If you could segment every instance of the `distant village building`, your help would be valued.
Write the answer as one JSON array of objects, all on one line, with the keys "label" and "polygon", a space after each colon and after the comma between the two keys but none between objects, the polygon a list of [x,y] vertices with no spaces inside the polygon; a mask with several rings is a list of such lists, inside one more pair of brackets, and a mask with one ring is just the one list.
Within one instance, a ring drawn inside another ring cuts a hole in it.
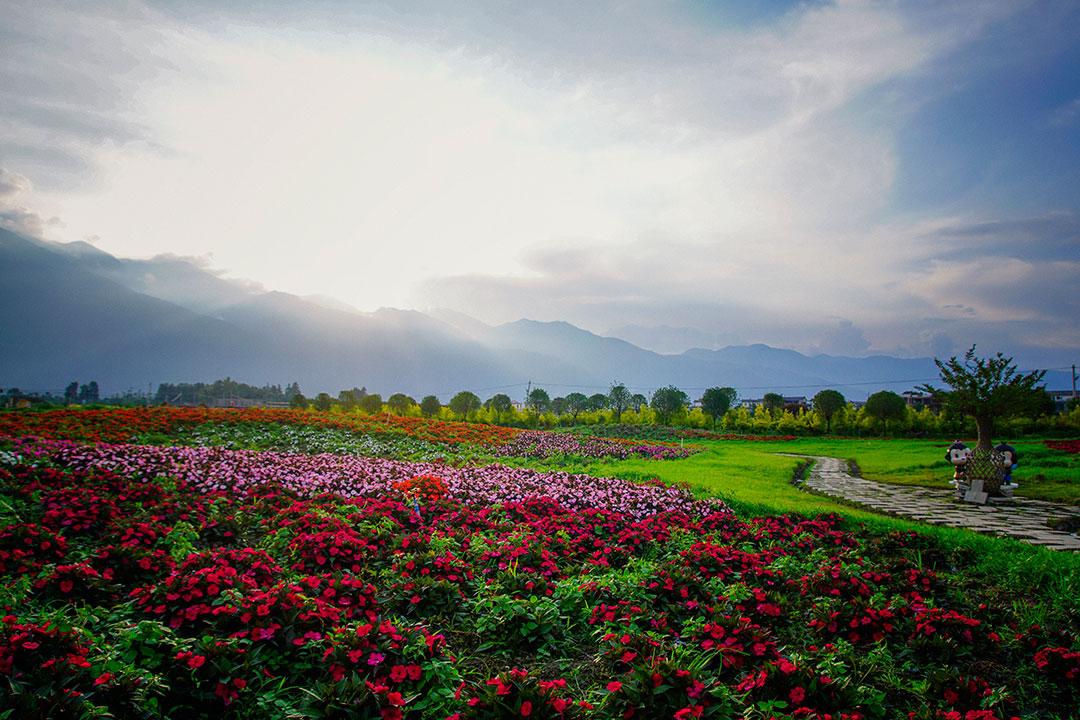
[{"label": "distant village building", "polygon": [[[783,396],[783,410],[796,414],[801,410],[809,411],[811,405],[809,400],[804,396]],[[738,406],[751,410],[763,404],[765,398],[743,398],[738,401]]]},{"label": "distant village building", "polygon": [[1073,390],[1052,390],[1047,391],[1054,403],[1056,412],[1065,412],[1067,403],[1075,396]]},{"label": "distant village building", "polygon": [[916,410],[920,410],[924,408],[929,408],[934,411],[940,410],[940,402],[936,401],[932,395],[918,391],[912,390],[904,391],[901,395],[905,400],[908,406]]},{"label": "distant village building", "polygon": [[809,400],[804,396],[784,396],[783,400],[784,404],[783,409],[794,414],[798,414],[801,411],[808,411],[811,409]]}]

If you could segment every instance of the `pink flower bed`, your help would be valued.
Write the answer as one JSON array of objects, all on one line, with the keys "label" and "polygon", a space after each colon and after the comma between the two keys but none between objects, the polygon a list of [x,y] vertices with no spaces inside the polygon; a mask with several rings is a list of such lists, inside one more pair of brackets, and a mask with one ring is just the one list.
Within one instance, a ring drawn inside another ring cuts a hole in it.
[{"label": "pink flower bed", "polygon": [[379,497],[389,494],[393,485],[417,476],[435,476],[443,479],[450,497],[462,503],[484,505],[521,502],[536,497],[550,498],[567,509],[601,508],[639,518],[673,510],[700,517],[723,507],[718,501],[696,500],[687,490],[659,483],[641,484],[619,479],[491,465],[460,467],[331,454],[307,455],[265,451],[231,450],[213,447],[168,447],[120,444],[82,445],[65,441],[23,439],[16,450],[21,454],[45,456],[67,467],[80,470],[93,468],[129,475],[170,477],[183,481],[200,492],[222,491],[243,494],[269,484],[277,484],[307,498],[329,492],[345,497]]}]

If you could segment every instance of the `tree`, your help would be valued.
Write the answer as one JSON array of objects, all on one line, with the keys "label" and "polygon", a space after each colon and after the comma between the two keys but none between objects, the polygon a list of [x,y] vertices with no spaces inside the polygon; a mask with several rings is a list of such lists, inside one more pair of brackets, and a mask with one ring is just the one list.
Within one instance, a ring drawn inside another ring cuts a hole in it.
[{"label": "tree", "polygon": [[379,393],[367,393],[359,401],[358,405],[365,413],[373,415],[382,412],[383,408],[383,401]]},{"label": "tree", "polygon": [[783,409],[784,403],[784,399],[782,395],[770,392],[763,395],[762,403],[765,408],[770,414],[774,414],[778,411]]},{"label": "tree", "polygon": [[453,396],[449,404],[449,409],[463,420],[467,419],[467,415],[481,407],[481,402],[478,396],[469,391],[462,391]]},{"label": "tree", "polygon": [[441,404],[437,397],[433,395],[429,395],[422,398],[420,406],[421,414],[427,418],[431,418],[437,415],[441,409]]},{"label": "tree", "polygon": [[700,401],[702,406],[702,411],[711,418],[713,428],[715,429],[717,418],[723,416],[733,405],[737,397],[737,393],[735,389],[730,387],[713,387],[707,389],[703,394]]},{"label": "tree", "polygon": [[302,395],[301,389],[298,383],[295,381],[287,386],[284,392],[284,399],[289,402],[297,395]]},{"label": "tree", "polygon": [[656,413],[661,424],[668,424],[675,414],[685,409],[689,400],[685,392],[674,386],[668,386],[657,389],[652,395],[650,406]]},{"label": "tree", "polygon": [[289,407],[297,409],[306,409],[308,405],[308,401],[304,395],[298,391],[291,395],[289,402]]},{"label": "tree", "polygon": [[1042,369],[1025,374],[1019,373],[1011,358],[1004,357],[1000,352],[990,358],[976,357],[974,344],[965,354],[962,362],[955,356],[944,362],[934,358],[943,382],[950,387],[950,392],[927,384],[917,389],[930,394],[942,403],[944,408],[974,418],[978,434],[977,448],[988,451],[992,450],[992,437],[996,419],[1034,412],[1038,409],[1044,389],[1040,384],[1045,374]]},{"label": "tree", "polygon": [[882,390],[869,396],[864,407],[866,414],[883,423],[883,435],[887,433],[888,420],[901,420],[906,416],[907,406],[905,399],[894,392]]},{"label": "tree", "polygon": [[65,387],[64,397],[66,404],[71,404],[76,402],[78,398],[79,388],[79,384],[77,381],[73,381]]},{"label": "tree", "polygon": [[92,381],[87,384],[80,386],[78,396],[79,402],[84,404],[89,403],[94,403],[99,401],[99,390],[97,381]]},{"label": "tree", "polygon": [[577,416],[588,408],[589,400],[583,393],[577,392],[566,395],[567,409],[576,423]]},{"label": "tree", "polygon": [[319,392],[314,401],[314,406],[316,410],[324,412],[329,410],[332,404],[332,400],[329,394],[325,392]]},{"label": "tree", "polygon": [[619,382],[614,382],[609,390],[608,397],[609,405],[613,411],[616,423],[620,422],[622,413],[630,406],[632,396],[628,388]]},{"label": "tree", "polygon": [[588,398],[588,406],[589,410],[598,412],[608,408],[609,400],[607,394],[601,393],[595,393]]},{"label": "tree", "polygon": [[399,415],[404,415],[408,412],[410,408],[416,405],[415,399],[403,393],[395,393],[388,398],[387,405],[392,413]]},{"label": "tree", "polygon": [[547,392],[541,388],[533,388],[529,393],[527,397],[527,406],[539,413],[546,411],[550,405],[550,398]]},{"label": "tree", "polygon": [[566,412],[568,408],[568,403],[567,398],[559,396],[552,399],[550,405],[551,412],[558,416],[560,416]]},{"label": "tree", "polygon": [[484,405],[500,415],[510,411],[513,407],[513,401],[508,395],[500,393],[491,397]]},{"label": "tree", "polygon": [[833,389],[826,389],[817,393],[812,399],[813,408],[819,415],[825,419],[827,426],[827,433],[831,433],[831,421],[835,414],[846,405],[846,399],[840,392]]},{"label": "tree", "polygon": [[636,393],[631,396],[629,407],[632,407],[636,411],[640,411],[640,409],[648,404],[648,399],[642,394]]},{"label": "tree", "polygon": [[359,402],[368,394],[365,388],[360,388],[354,387],[351,389],[340,391],[338,397],[339,402],[348,410],[351,410],[359,405]]}]

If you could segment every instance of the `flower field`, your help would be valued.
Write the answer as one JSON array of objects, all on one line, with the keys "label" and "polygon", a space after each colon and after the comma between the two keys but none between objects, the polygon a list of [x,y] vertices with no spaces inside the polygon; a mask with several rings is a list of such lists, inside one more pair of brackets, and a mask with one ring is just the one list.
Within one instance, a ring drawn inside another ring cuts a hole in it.
[{"label": "flower field", "polygon": [[66,409],[35,413],[0,413],[0,437],[36,436],[48,439],[66,439],[90,442],[159,442],[255,449],[274,449],[307,453],[326,452],[418,460],[490,461],[497,457],[546,458],[570,456],[594,459],[624,459],[633,455],[656,460],[684,458],[695,450],[682,447],[669,443],[616,439],[580,438],[569,434],[526,430],[473,423],[443,421],[386,414],[375,416],[261,408],[236,409],[171,407]]},{"label": "flower field", "polygon": [[[683,488],[495,464],[448,463],[404,457],[466,444],[494,454],[517,437],[492,429],[484,442],[450,440],[437,428],[360,433],[354,428],[248,417],[243,423],[217,422],[200,413],[180,422],[174,414],[44,420],[32,413],[34,428],[0,417],[19,439],[0,440],[0,718],[584,718],[896,718],[966,720],[1075,717],[1080,703],[1080,608],[1042,602],[1036,587],[1025,598],[964,571],[964,556],[916,533],[867,530],[835,516],[739,518],[719,502],[698,499]],[[132,445],[132,435],[186,437],[184,445]],[[388,442],[376,456],[323,442]],[[228,434],[241,426],[270,440]],[[551,458],[581,453],[555,444]],[[549,441],[525,436],[522,448]],[[236,447],[213,445],[228,436]]]},{"label": "flower field", "polygon": [[1048,448],[1072,454],[1080,454],[1080,440],[1048,440],[1043,442]]}]

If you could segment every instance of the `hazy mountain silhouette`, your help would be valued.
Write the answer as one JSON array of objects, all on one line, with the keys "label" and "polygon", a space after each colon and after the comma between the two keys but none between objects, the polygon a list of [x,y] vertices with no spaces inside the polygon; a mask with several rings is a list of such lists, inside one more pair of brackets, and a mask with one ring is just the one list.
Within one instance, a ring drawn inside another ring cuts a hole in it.
[{"label": "hazy mountain silhouette", "polygon": [[758,397],[769,391],[808,396],[824,387],[836,387],[855,400],[884,387],[900,391],[938,376],[929,358],[806,356],[794,351],[757,345],[691,350],[678,354],[659,354],[618,338],[604,337],[563,322],[519,321],[493,326],[449,309],[422,312],[384,308],[367,314],[327,297],[307,299],[224,278],[193,259],[165,256],[144,260],[119,259],[86,243],[55,244],[30,239],[0,229],[0,263],[6,280],[0,286],[0,386],[57,391],[72,380],[98,380],[104,394],[165,382],[209,381],[226,376],[252,384],[298,382],[308,395],[360,385],[379,393],[439,394],[444,400],[458,390],[472,389],[485,398],[500,390],[521,398],[526,381],[547,388],[552,396],[605,390],[616,379],[642,392],[667,384],[679,385],[696,398],[706,386],[731,385],[745,397]]}]

